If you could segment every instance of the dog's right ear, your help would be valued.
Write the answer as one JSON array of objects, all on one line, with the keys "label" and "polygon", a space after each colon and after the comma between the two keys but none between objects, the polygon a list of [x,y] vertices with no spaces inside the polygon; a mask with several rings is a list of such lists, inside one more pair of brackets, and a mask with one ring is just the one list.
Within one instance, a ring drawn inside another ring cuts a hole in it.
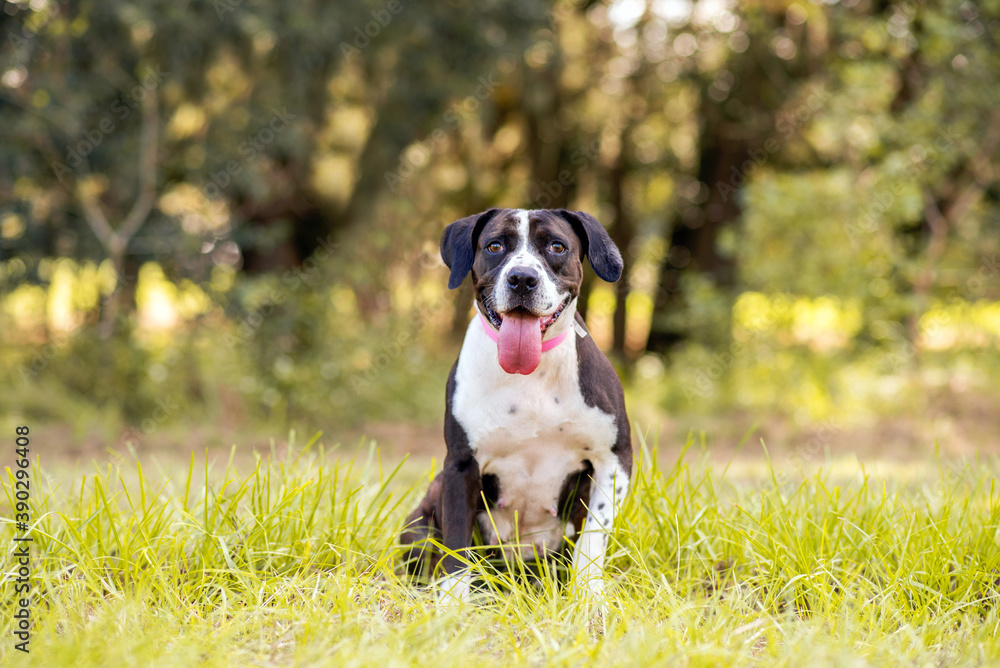
[{"label": "dog's right ear", "polygon": [[581,240],[584,252],[598,277],[608,282],[615,283],[620,277],[623,270],[623,261],[619,250],[599,221],[589,214],[580,211],[574,212],[561,209],[555,212],[571,224],[577,235]]},{"label": "dog's right ear", "polygon": [[471,271],[474,260],[476,242],[483,228],[501,209],[495,208],[482,213],[460,219],[447,226],[442,236],[440,248],[442,259],[451,271],[448,284],[448,289],[454,289],[460,286],[466,275]]}]

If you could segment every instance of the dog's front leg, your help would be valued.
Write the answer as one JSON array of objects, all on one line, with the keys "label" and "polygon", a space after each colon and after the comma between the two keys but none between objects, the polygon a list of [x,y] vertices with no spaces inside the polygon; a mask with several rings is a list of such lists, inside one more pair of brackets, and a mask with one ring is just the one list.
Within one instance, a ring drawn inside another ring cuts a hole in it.
[{"label": "dog's front leg", "polygon": [[481,480],[478,463],[470,450],[464,449],[460,453],[449,452],[445,459],[442,475],[441,502],[441,518],[442,540],[445,548],[457,554],[447,554],[442,562],[445,577],[440,582],[440,601],[467,601],[470,592],[471,576],[468,565],[469,550],[471,546],[478,500],[481,493]]},{"label": "dog's front leg", "polygon": [[618,511],[628,489],[629,479],[628,475],[616,460],[596,468],[592,477],[587,515],[583,528],[576,541],[573,564],[575,590],[591,597],[599,602],[603,600],[604,581],[603,572],[606,552],[611,533]]}]

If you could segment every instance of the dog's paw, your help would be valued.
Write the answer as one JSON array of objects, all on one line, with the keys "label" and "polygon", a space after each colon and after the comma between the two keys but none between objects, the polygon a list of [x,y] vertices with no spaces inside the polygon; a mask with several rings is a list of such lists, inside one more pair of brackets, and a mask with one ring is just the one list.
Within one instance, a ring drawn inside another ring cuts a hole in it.
[{"label": "dog's paw", "polygon": [[436,583],[438,605],[443,608],[449,608],[456,607],[469,600],[471,588],[471,574],[467,572],[446,576]]},{"label": "dog's paw", "polygon": [[578,598],[589,603],[603,603],[605,599],[605,583],[603,577],[598,575],[593,575],[589,577],[580,577],[575,584],[574,590]]},{"label": "dog's paw", "polygon": [[605,583],[603,577],[592,577],[578,583],[574,590],[575,597],[587,609],[590,621],[591,630],[603,632],[604,624],[608,609],[605,591]]}]

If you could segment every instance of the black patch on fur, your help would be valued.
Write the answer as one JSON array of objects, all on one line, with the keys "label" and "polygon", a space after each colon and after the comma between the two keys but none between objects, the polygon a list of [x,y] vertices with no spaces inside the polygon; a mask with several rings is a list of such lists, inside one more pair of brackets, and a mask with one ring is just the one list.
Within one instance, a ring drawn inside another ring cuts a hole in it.
[{"label": "black patch on fur", "polygon": [[457,220],[446,227],[441,240],[440,249],[442,259],[451,271],[448,284],[449,289],[454,289],[460,286],[465,277],[472,268],[475,257],[475,247],[478,236],[482,229],[501,209],[491,209],[485,212]]},{"label": "black patch on fur", "polygon": [[[440,503],[438,507],[440,517],[443,545],[450,550],[464,552],[471,546],[476,514],[481,498],[482,484],[478,463],[470,447],[467,435],[452,413],[451,405],[456,383],[455,378],[458,361],[456,360],[449,376],[446,391],[446,407],[444,430],[447,452],[443,465]],[[449,555],[442,560],[444,573],[451,574],[465,566],[459,558]]]},{"label": "black patch on fur", "polygon": [[581,529],[587,513],[586,507],[589,503],[591,486],[591,479],[594,471],[593,466],[589,460],[583,460],[583,468],[567,476],[563,483],[559,496],[557,507],[559,515],[562,521],[572,521],[578,533]]},{"label": "black patch on fur", "polygon": [[[631,478],[632,466],[632,450],[630,436],[630,425],[626,411],[622,386],[613,366],[608,358],[599,349],[591,336],[577,339],[577,357],[580,387],[585,403],[589,406],[598,408],[604,412],[614,416],[617,430],[616,439],[612,449],[625,473]],[[577,323],[587,329],[582,318],[578,312],[575,316]]]},{"label": "black patch on fur", "polygon": [[[444,428],[447,451],[442,472],[435,478],[423,500],[410,516],[399,541],[409,547],[407,569],[414,572],[423,566],[426,556],[426,539],[433,538],[460,555],[466,553],[472,544],[477,514],[500,499],[499,480],[493,475],[482,476],[467,435],[452,413],[451,406],[455,390],[457,361],[448,376]],[[534,240],[540,250],[553,234],[566,241],[572,253],[547,257],[547,268],[573,296],[577,296],[582,272],[582,258],[586,256],[599,277],[610,282],[617,280],[623,271],[621,255],[600,223],[587,213],[547,209],[547,220],[539,220]],[[586,404],[614,416],[617,430],[615,441],[611,447],[625,473],[631,477],[632,461],[630,431],[621,384],[612,365],[589,336],[577,340],[577,359],[581,391]],[[477,261],[476,249],[481,232],[503,209],[492,210],[457,220],[446,228],[441,239],[441,256],[451,271],[448,284],[451,289],[458,287]],[[565,478],[558,498],[557,512],[564,521],[572,521],[577,532],[581,531],[587,514],[594,469],[590,460],[583,460],[581,469]],[[439,561],[444,573],[452,574],[464,567],[462,559],[450,556]],[[488,282],[489,275],[476,269],[477,282]],[[432,555],[430,565],[432,572],[438,564],[439,555]],[[583,319],[576,313],[576,321],[586,329]],[[510,405],[510,414],[516,413],[516,405]],[[477,296],[484,287],[476,283]]]},{"label": "black patch on fur", "polygon": [[622,257],[618,249],[603,226],[590,214],[559,209],[553,212],[569,222],[580,239],[583,245],[583,251],[598,277],[608,282],[616,282],[620,277],[624,267]]},{"label": "black patch on fur", "polygon": [[481,479],[482,489],[483,496],[487,505],[491,507],[495,507],[500,497],[500,487],[498,477],[494,474],[484,474]]},{"label": "black patch on fur", "polygon": [[441,540],[441,533],[438,509],[440,501],[441,477],[439,473],[432,482],[425,496],[417,507],[407,518],[399,540],[402,545],[409,546],[402,555],[404,569],[411,575],[418,575],[425,571],[428,575],[433,572],[440,558],[439,552],[426,543],[427,539]]},{"label": "black patch on fur", "polygon": [[400,537],[401,544],[411,546],[404,552],[405,568],[412,574],[419,573],[424,567],[429,555],[428,574],[433,574],[440,563],[445,573],[451,574],[464,567],[462,560],[450,555],[441,560],[441,555],[427,546],[425,538],[434,538],[448,548],[461,554],[471,547],[476,514],[484,508],[483,495],[495,502],[499,497],[499,485],[495,476],[488,475],[481,478],[478,464],[472,452],[467,435],[452,413],[451,405],[456,383],[455,376],[458,364],[457,359],[450,372],[446,388],[446,410],[444,424],[444,433],[447,450],[442,472],[436,476],[423,500],[408,518],[406,527]]}]

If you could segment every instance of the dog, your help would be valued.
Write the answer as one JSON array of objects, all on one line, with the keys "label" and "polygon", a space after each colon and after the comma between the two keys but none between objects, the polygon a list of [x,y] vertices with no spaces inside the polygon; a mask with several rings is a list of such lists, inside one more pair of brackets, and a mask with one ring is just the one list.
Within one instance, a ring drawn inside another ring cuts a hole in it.
[{"label": "dog", "polygon": [[555,554],[573,541],[572,580],[582,593],[601,599],[604,587],[603,568],[610,532],[627,491],[632,471],[631,438],[622,385],[609,359],[597,347],[576,309],[586,257],[598,277],[611,283],[618,280],[624,267],[620,253],[601,224],[590,214],[565,210],[493,209],[448,224],[441,241],[441,257],[450,270],[448,288],[457,289],[471,271],[476,306],[459,355],[447,380],[444,431],[447,450],[442,469],[409,519],[400,538],[411,574],[425,566],[426,538],[434,538],[448,550],[447,556],[431,555],[430,568],[442,572],[438,583],[441,599],[468,600],[472,580],[466,560],[477,526],[483,544],[522,558]]}]

